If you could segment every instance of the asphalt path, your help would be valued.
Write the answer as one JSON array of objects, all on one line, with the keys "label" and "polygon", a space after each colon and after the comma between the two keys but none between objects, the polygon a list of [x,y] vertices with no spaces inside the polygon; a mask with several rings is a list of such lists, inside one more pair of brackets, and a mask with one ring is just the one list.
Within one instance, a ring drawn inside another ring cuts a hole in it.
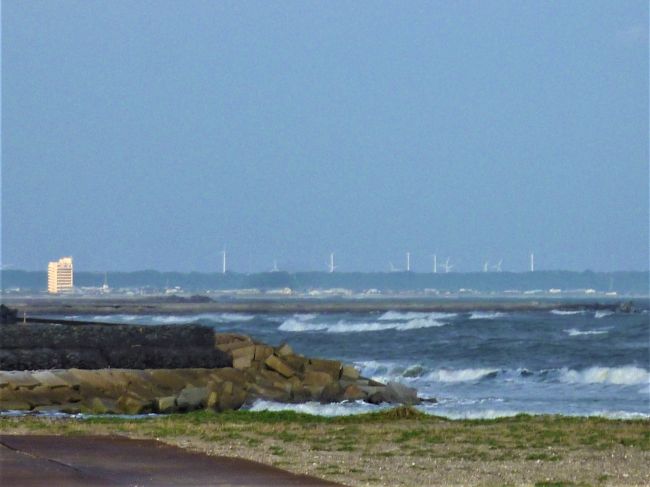
[{"label": "asphalt path", "polygon": [[94,487],[103,486],[136,486],[140,487],[159,486],[331,486],[340,485],[305,475],[298,475],[273,467],[252,461],[234,458],[213,456],[188,451],[153,440],[136,440],[113,436],[82,436],[76,437],[54,436],[30,436],[0,435],[0,485],[25,487],[38,486]]}]

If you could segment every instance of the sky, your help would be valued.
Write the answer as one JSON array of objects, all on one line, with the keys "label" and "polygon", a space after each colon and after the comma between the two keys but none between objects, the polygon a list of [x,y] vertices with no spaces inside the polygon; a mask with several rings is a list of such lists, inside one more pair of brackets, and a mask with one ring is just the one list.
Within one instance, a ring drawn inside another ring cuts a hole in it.
[{"label": "sky", "polygon": [[384,271],[405,266],[405,253],[410,251],[413,271],[430,272],[433,254],[455,265],[454,271],[473,271],[502,260],[503,271],[526,271],[531,250],[538,269],[647,270],[649,265],[648,74],[648,3],[644,1],[357,1],[353,2],[253,1],[2,1],[2,267],[44,271],[48,261],[71,254],[77,270],[163,270],[212,272],[221,268],[220,250],[227,248],[229,269],[241,272],[267,271],[274,265],[286,270],[325,270],[332,251],[339,271]]}]

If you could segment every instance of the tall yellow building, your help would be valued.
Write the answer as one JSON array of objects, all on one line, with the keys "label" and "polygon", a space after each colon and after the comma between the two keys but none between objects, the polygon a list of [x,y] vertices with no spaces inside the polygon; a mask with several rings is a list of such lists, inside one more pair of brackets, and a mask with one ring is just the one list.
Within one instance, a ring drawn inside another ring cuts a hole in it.
[{"label": "tall yellow building", "polygon": [[48,267],[48,292],[54,294],[66,292],[71,292],[73,289],[73,266],[72,257],[64,257],[56,261],[49,262]]}]

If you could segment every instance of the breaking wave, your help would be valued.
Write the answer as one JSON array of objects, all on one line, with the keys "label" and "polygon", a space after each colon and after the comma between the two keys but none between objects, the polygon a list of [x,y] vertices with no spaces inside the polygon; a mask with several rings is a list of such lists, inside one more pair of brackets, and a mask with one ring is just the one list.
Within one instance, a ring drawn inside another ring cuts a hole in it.
[{"label": "breaking wave", "polygon": [[549,312],[552,314],[564,316],[565,315],[577,315],[584,314],[584,311],[580,310],[564,310],[554,309]]},{"label": "breaking wave", "polygon": [[569,329],[564,330],[562,330],[570,336],[575,336],[594,335],[598,335],[607,334],[609,330],[583,330],[585,331],[578,330],[574,328]]},{"label": "breaking wave", "polygon": [[433,327],[439,327],[448,324],[429,317],[425,318],[416,318],[406,322],[363,322],[357,323],[353,322],[339,321],[336,323],[307,323],[303,320],[292,318],[285,320],[278,328],[278,330],[288,332],[308,332],[323,331],[329,333],[355,333],[394,330],[402,331]]},{"label": "breaking wave", "polygon": [[583,370],[561,369],[560,374],[560,381],[565,383],[594,384],[635,385],[647,384],[650,380],[650,373],[648,370],[634,366],[626,366],[622,367],[591,367]]},{"label": "breaking wave", "polygon": [[318,402],[310,402],[298,404],[290,404],[264,400],[258,400],[248,409],[251,411],[292,411],[300,413],[330,417],[348,415],[359,414],[376,411],[392,407],[388,404],[380,405],[374,405],[359,401],[349,401],[337,403],[322,404]]},{"label": "breaking wave", "polygon": [[451,318],[458,315],[455,313],[429,312],[409,312],[387,311],[378,318],[379,321],[402,321],[420,319],[428,318],[433,319],[440,319]]},{"label": "breaking wave", "polygon": [[470,368],[457,370],[451,369],[439,369],[434,371],[427,375],[426,379],[437,382],[447,383],[466,382],[474,382],[489,378],[494,378],[501,372],[499,369],[479,368]]},{"label": "breaking wave", "polygon": [[386,361],[361,361],[354,364],[361,369],[362,375],[384,382],[393,380],[402,381],[416,381],[422,385],[429,383],[449,383],[476,382],[492,379],[497,379],[507,381],[529,381],[559,383],[596,384],[627,385],[646,385],[650,383],[650,372],[646,369],[634,366],[612,367],[592,367],[581,370],[577,370],[565,368],[538,370],[529,370],[525,368],[510,369],[489,367],[465,368],[456,369],[443,367],[432,368],[421,364],[409,364]]},{"label": "breaking wave", "polygon": [[594,317],[598,319],[606,317],[614,314],[614,312],[612,311],[599,310],[595,312]]},{"label": "breaking wave", "polygon": [[194,323],[202,321],[209,321],[217,323],[233,323],[249,321],[255,318],[255,315],[234,313],[203,313],[205,314],[183,315],[159,315],[151,316],[150,319],[154,322],[160,324],[181,324]]},{"label": "breaking wave", "polygon": [[482,312],[478,311],[476,312],[472,312],[469,318],[469,319],[473,320],[478,319],[488,319],[486,320],[499,318],[505,316],[505,313],[499,312]]}]

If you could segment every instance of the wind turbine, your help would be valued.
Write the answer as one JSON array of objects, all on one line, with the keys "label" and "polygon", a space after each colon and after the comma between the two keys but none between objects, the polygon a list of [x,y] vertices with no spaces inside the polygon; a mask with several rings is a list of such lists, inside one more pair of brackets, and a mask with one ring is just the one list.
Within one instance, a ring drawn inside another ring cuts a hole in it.
[{"label": "wind turbine", "polygon": [[336,268],[334,261],[334,254],[335,253],[331,252],[329,261],[328,268],[329,273],[333,273]]},{"label": "wind turbine", "polygon": [[396,272],[398,271],[397,267],[396,269],[392,262],[389,262],[390,272]]},{"label": "wind turbine", "polygon": [[485,261],[483,267],[483,272],[488,272],[489,270],[489,261]]},{"label": "wind turbine", "polygon": [[502,272],[501,266],[503,261],[502,258],[494,267],[493,265],[493,269],[497,271],[495,272]]},{"label": "wind turbine", "polygon": [[406,272],[410,272],[411,271],[410,260],[410,256],[411,256],[410,252],[406,252]]},{"label": "wind turbine", "polygon": [[432,255],[433,259],[433,269],[432,269],[434,274],[437,273],[437,255],[435,254]]},{"label": "wind turbine", "polygon": [[532,251],[530,254],[530,272],[534,272],[534,254]]},{"label": "wind turbine", "polygon": [[274,260],[273,263],[273,269],[272,267],[271,272],[279,272],[279,269],[277,264],[277,260]]},{"label": "wind turbine", "polygon": [[445,270],[445,273],[449,273],[449,271],[455,266],[452,264],[450,264],[450,258],[448,257],[445,262],[443,266]]},{"label": "wind turbine", "polygon": [[222,274],[226,274],[227,270],[227,259],[225,246],[224,248],[221,252],[222,258]]}]

